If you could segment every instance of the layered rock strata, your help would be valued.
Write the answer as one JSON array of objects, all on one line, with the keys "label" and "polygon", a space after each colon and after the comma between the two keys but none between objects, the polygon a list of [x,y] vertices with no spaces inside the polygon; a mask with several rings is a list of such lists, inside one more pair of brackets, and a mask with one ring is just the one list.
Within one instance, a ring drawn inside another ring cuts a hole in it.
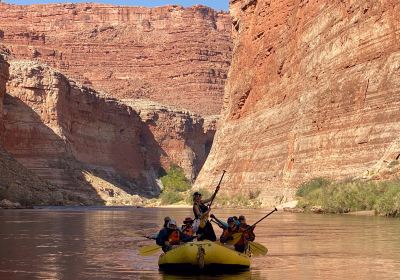
[{"label": "layered rock strata", "polygon": [[194,182],[210,151],[215,133],[218,116],[209,116],[205,118],[191,112],[170,106],[163,105],[158,103],[141,100],[133,100],[125,99],[123,102],[136,110],[148,129],[148,132],[158,145],[162,148],[162,155],[160,161],[162,166],[168,168],[171,164],[175,164],[183,168],[188,179]]},{"label": "layered rock strata", "polygon": [[166,104],[174,105],[204,114],[218,114],[221,108],[224,85],[231,58],[231,24],[229,15],[203,6],[196,6],[186,9],[179,6],[170,6],[155,8],[131,7],[91,4],[65,4],[18,6],[0,3],[0,37],[16,58],[36,59],[51,65],[81,83],[105,90],[117,98],[146,98]]},{"label": "layered rock strata", "polygon": [[8,94],[5,100],[5,121],[4,148],[31,171],[60,188],[68,199],[87,204],[99,203],[116,204],[138,204],[141,200],[137,195],[149,197],[159,194],[157,179],[162,169],[167,169],[170,164],[177,164],[186,168],[188,177],[194,177],[205,160],[207,147],[212,139],[214,131],[204,131],[204,121],[201,117],[187,112],[169,111],[165,108],[148,108],[143,105],[136,105],[135,109],[115,99],[74,82],[48,66],[36,62],[22,61],[11,61],[10,78],[8,85]]},{"label": "layered rock strata", "polygon": [[3,119],[3,100],[6,93],[6,83],[9,77],[9,65],[5,60],[1,51],[1,44],[0,47],[0,146],[3,135],[4,130]]},{"label": "layered rock strata", "polygon": [[321,176],[336,179],[358,175],[373,168],[384,157],[388,162],[399,158],[400,108],[400,3],[396,1],[283,1],[231,0],[230,9],[233,20],[234,53],[225,94],[222,120],[211,153],[196,182],[196,187],[209,187],[211,179],[222,169],[228,170],[223,188],[233,192],[249,193],[260,190],[265,205],[291,199],[297,185],[308,179]]},{"label": "layered rock strata", "polygon": [[69,201],[67,197],[63,196],[63,192],[55,186],[38,177],[36,174],[26,168],[16,160],[0,146],[0,200],[6,199],[15,202],[19,202],[22,206],[41,205],[62,205],[74,202]]},{"label": "layered rock strata", "polygon": [[55,187],[40,179],[33,173],[29,171],[4,150],[2,146],[4,138],[4,131],[3,116],[5,112],[3,109],[3,99],[6,93],[6,83],[9,77],[9,65],[3,58],[3,57],[0,51],[0,200],[6,199],[19,202],[23,205],[40,204],[58,204],[63,203],[63,196]]}]

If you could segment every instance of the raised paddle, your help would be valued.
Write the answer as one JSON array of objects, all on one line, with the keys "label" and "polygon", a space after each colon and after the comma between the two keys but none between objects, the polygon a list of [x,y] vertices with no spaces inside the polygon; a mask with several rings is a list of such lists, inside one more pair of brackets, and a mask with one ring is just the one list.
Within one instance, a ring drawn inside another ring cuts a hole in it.
[{"label": "raised paddle", "polygon": [[242,236],[243,233],[253,228],[259,223],[270,215],[279,210],[277,208],[273,208],[275,209],[273,210],[269,213],[263,217],[251,226],[247,227],[249,228],[242,232],[239,232],[232,234],[232,239],[231,239],[226,243],[231,244],[235,244],[239,241]]},{"label": "raised paddle", "polygon": [[226,169],[225,171],[224,169],[221,177],[217,186],[210,202],[208,205],[208,209],[209,208],[207,212],[203,214],[200,218],[200,222],[199,226],[200,228],[204,228],[208,220],[211,207],[216,195],[217,194],[224,176],[225,172],[226,174]]},{"label": "raised paddle", "polygon": [[210,210],[211,208],[211,207],[216,195],[218,192],[220,186],[222,182],[224,175],[226,172],[226,170],[223,170],[223,172],[219,182],[214,193],[211,201],[208,206],[209,208]]}]

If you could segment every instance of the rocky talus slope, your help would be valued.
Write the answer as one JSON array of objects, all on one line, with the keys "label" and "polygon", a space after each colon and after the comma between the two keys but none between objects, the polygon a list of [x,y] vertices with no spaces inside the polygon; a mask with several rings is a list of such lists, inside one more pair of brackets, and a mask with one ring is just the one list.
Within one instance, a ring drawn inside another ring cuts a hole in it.
[{"label": "rocky talus slope", "polygon": [[[10,78],[7,85],[7,93],[4,102],[4,148],[24,166],[34,173],[58,187],[63,193],[66,200],[77,201],[84,204],[137,204],[141,202],[140,196],[150,197],[156,195],[159,191],[157,180],[159,173],[173,164],[184,166],[188,177],[194,178],[204,162],[215,131],[213,126],[205,128],[203,118],[192,113],[146,104],[137,104],[133,101],[121,102],[102,93],[80,85],[50,67],[37,62],[25,61],[10,61]],[[129,106],[124,103],[136,104]]]},{"label": "rocky talus slope", "polygon": [[223,188],[233,192],[249,193],[260,190],[265,206],[290,199],[299,183],[311,178],[321,176],[338,179],[361,174],[375,168],[383,161],[390,162],[400,157],[400,43],[400,2],[388,0],[380,1],[292,1],[230,0],[230,9],[234,26],[233,34],[234,42],[233,59],[225,94],[222,120],[210,155],[196,182],[196,187],[208,187],[213,184],[210,180],[222,169],[229,170]]},{"label": "rocky talus slope", "polygon": [[20,6],[0,3],[0,38],[17,59],[36,59],[52,66],[83,84],[107,91],[115,98],[144,98],[163,103],[173,105],[206,115],[218,114],[222,105],[223,90],[231,58],[231,20],[227,13],[215,11],[203,6],[195,6],[191,8],[185,8],[178,6],[169,6],[156,8],[128,7],[94,4],[60,4]]}]

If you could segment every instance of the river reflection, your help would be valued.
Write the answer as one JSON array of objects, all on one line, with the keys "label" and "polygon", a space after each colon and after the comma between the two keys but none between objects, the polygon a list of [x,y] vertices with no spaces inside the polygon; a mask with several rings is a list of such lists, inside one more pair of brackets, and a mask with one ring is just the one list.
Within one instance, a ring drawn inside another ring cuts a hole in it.
[{"label": "river reflection", "polygon": [[[256,240],[269,248],[268,256],[253,259],[251,270],[240,274],[204,275],[171,275],[160,273],[157,265],[158,255],[143,257],[138,255],[137,246],[153,244],[142,236],[157,231],[165,215],[174,217],[180,224],[186,216],[191,216],[191,209],[150,209],[94,207],[86,208],[63,207],[29,210],[0,210],[0,280],[18,279],[254,279],[400,279],[400,221],[396,219],[369,217],[314,215],[283,213],[275,213],[256,227]],[[256,220],[269,210],[231,210],[215,209],[215,215],[224,219],[231,215],[245,214],[249,223]],[[218,235],[221,229],[216,229]]]}]

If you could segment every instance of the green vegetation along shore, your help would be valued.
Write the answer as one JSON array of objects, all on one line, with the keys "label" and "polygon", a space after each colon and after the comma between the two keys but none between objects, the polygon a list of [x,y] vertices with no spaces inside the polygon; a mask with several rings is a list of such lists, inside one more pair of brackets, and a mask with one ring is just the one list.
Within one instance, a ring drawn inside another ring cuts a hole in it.
[{"label": "green vegetation along shore", "polygon": [[368,181],[356,180],[332,181],[322,178],[315,178],[301,185],[296,194],[299,198],[299,202],[298,207],[310,211],[316,208],[321,212],[328,213],[347,213],[351,212],[373,210],[376,214],[393,217],[400,217],[400,179],[395,179],[383,181]]}]

